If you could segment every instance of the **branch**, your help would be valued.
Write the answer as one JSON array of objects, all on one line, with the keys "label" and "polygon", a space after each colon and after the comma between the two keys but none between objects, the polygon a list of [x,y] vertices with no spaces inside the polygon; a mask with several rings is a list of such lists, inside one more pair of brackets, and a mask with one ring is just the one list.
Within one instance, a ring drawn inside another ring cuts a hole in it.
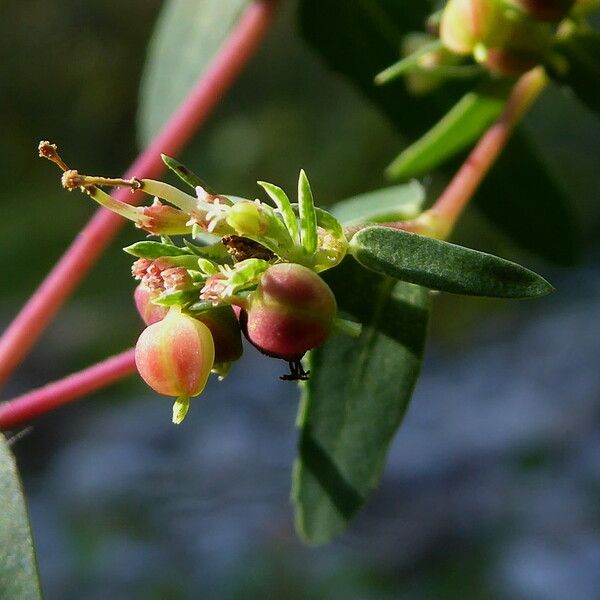
[{"label": "branch", "polygon": [[0,404],[0,430],[4,431],[20,426],[38,416],[111,384],[135,372],[134,350],[131,349],[76,373],[32,391],[26,393],[9,401]]},{"label": "branch", "polygon": [[[461,214],[508,142],[515,127],[523,118],[548,82],[547,76],[540,66],[522,75],[516,83],[507,102],[506,108],[498,120],[483,135],[458,171],[432,207],[414,220],[385,223],[381,225],[444,239],[448,237]],[[347,237],[351,237],[365,225],[361,225],[347,230]]]},{"label": "branch", "polygon": [[[123,178],[128,179],[134,176],[142,178],[158,177],[164,169],[160,154],[177,155],[211,113],[254,52],[263,38],[274,16],[277,0],[256,0],[243,14],[237,26],[191,91],[158,135],[129,168]],[[82,230],[0,338],[0,386],[19,364],[64,303],[115,236],[124,220],[106,209],[99,209]],[[140,194],[133,195],[126,188],[114,192],[114,198],[134,204],[140,201]]]}]

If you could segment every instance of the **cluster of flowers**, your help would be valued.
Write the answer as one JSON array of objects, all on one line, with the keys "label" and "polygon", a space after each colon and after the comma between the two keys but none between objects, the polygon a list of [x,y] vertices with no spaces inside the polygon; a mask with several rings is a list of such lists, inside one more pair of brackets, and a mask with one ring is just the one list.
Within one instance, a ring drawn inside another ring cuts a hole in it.
[{"label": "cluster of flowers", "polygon": [[[584,13],[595,0],[449,0],[443,9],[431,16],[428,22],[429,34],[414,34],[406,37],[403,52],[410,57],[411,66],[407,68],[409,86],[416,93],[425,93],[438,84],[441,78],[468,76],[482,67],[494,74],[504,76],[518,76],[539,64],[553,64],[552,46],[557,36],[567,32],[569,25],[565,20]],[[472,58],[477,63],[473,66],[462,63],[465,58]],[[387,75],[383,72],[381,82],[385,81]]]},{"label": "cluster of flowers", "polygon": [[[304,171],[300,173],[297,204],[292,204],[282,188],[259,181],[275,205],[214,193],[185,167],[168,157],[163,157],[167,165],[195,190],[194,196],[168,184],[152,180],[127,180],[85,176],[67,167],[58,155],[54,145],[42,141],[39,154],[58,164],[63,171],[63,185],[67,190],[80,189],[100,204],[131,220],[140,228],[161,241],[140,241],[124,250],[137,257],[131,272],[139,282],[134,293],[135,304],[146,326],[136,345],[135,355],[138,371],[146,383],[159,393],[176,398],[173,409],[173,423],[181,423],[189,409],[189,400],[203,391],[211,372],[223,378],[242,353],[242,335],[263,354],[289,362],[290,372],[284,379],[299,380],[308,377],[300,362],[306,352],[324,343],[340,320],[334,294],[318,273],[338,265],[346,254],[348,243],[342,226],[331,214],[315,207],[310,186]],[[153,205],[136,207],[118,200],[102,191],[101,186],[127,187],[155,196]],[[183,245],[175,245],[171,236],[182,236]]]}]

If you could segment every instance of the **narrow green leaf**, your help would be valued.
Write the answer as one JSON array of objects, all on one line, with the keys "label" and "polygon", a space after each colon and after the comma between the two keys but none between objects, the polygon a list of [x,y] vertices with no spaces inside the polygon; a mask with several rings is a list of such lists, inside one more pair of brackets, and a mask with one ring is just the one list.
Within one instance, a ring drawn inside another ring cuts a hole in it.
[{"label": "narrow green leaf", "polygon": [[532,298],[545,296],[555,289],[539,275],[513,262],[485,253],[442,241],[391,228],[378,226],[364,228],[354,236],[350,243],[350,251],[359,263],[373,271],[436,290],[468,295],[513,298]]},{"label": "narrow green leaf", "polygon": [[316,251],[318,242],[317,227],[317,219],[312,191],[307,177],[304,171],[301,169],[298,184],[298,201],[301,230],[302,245],[305,251],[308,255],[312,255]]},{"label": "narrow green leaf", "polygon": [[549,65],[547,69],[556,80],[571,87],[580,100],[593,111],[600,114],[600,33],[592,30],[574,30],[570,35],[558,38],[553,49],[556,55],[564,60],[564,64],[558,63],[557,66]]},{"label": "narrow green leaf", "polygon": [[211,194],[215,192],[198,176],[186,166],[175,159],[164,154],[161,154],[161,157],[166,166],[184,182],[195,190],[198,186],[202,187],[205,191]]},{"label": "narrow green leaf", "polygon": [[258,183],[267,193],[276,205],[280,212],[284,222],[294,243],[299,244],[301,243],[297,219],[288,196],[283,189],[267,182],[259,181]]},{"label": "narrow green leaf", "polygon": [[34,550],[26,507],[15,461],[4,437],[0,433],[0,599],[34,600],[42,599],[38,576]]},{"label": "narrow green leaf", "polygon": [[[309,544],[323,544],[340,534],[363,505],[379,482],[390,444],[404,416],[420,370],[425,341],[429,308],[429,293],[423,288],[389,279],[365,270],[351,259],[346,259],[340,267],[327,272],[325,278],[334,291],[342,313],[363,324],[362,334],[357,338],[336,334],[322,347],[312,352],[309,359],[311,374],[302,391],[302,401],[298,418],[300,430],[299,455],[294,468],[292,491],[297,532]],[[356,290],[368,290],[368,294],[358,294]]]},{"label": "narrow green leaf", "polygon": [[410,219],[414,218],[420,214],[425,197],[425,192],[423,186],[415,180],[405,184],[384,188],[363,194],[339,202],[330,208],[333,215],[347,226],[368,222],[381,222]]},{"label": "narrow green leaf", "polygon": [[345,235],[343,227],[340,221],[333,215],[329,212],[318,207],[315,207],[316,218],[318,226],[322,227],[327,230],[339,239],[345,239]]},{"label": "narrow green leaf", "polygon": [[138,134],[141,147],[145,147],[158,132],[181,102],[210,62],[237,22],[249,0],[172,0],[164,3],[150,43],[141,83],[138,119]]},{"label": "narrow green leaf", "polygon": [[183,291],[168,291],[164,292],[157,298],[152,301],[155,304],[161,306],[168,307],[176,305],[184,306],[190,303],[192,303],[198,300],[199,290],[187,290]]},{"label": "narrow green leaf", "polygon": [[140,241],[124,248],[124,251],[134,256],[151,260],[163,257],[168,257],[189,255],[191,254],[190,250],[170,244],[154,241]]},{"label": "narrow green leaf", "polygon": [[377,85],[382,85],[387,83],[402,76],[418,65],[419,59],[425,55],[443,48],[442,42],[438,39],[424,45],[410,55],[403,58],[385,69],[376,75],[374,80]]},{"label": "narrow green leaf", "polygon": [[453,156],[474,144],[490,125],[501,115],[512,86],[504,78],[482,86],[477,90],[468,93],[439,121],[425,134],[401,153],[387,168],[386,175],[393,180],[404,180],[423,175],[437,167]]}]

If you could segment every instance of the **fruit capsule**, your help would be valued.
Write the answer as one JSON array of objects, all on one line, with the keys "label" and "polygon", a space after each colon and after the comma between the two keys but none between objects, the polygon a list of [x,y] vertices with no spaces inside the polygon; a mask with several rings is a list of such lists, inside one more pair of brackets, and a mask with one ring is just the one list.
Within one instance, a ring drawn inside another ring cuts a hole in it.
[{"label": "fruit capsule", "polygon": [[[235,314],[230,306],[218,306],[193,317],[207,326],[212,335],[215,348],[215,363],[227,363],[237,361],[241,356],[243,351],[240,327]],[[151,325],[160,321],[165,318],[169,311],[168,307],[157,305],[151,302],[161,294],[160,290],[152,290],[142,283],[137,286],[134,295],[134,300],[139,314],[146,325]]]},{"label": "fruit capsule", "polygon": [[478,44],[496,45],[498,41],[505,38],[506,20],[503,15],[505,8],[500,0],[449,0],[443,11],[440,24],[440,37],[446,48],[457,54],[464,55],[471,54]]},{"label": "fruit capsule", "polygon": [[296,360],[306,352],[324,343],[331,332],[337,309],[334,295],[326,283],[312,270],[298,264],[282,263],[271,266],[262,276],[259,285],[250,298],[248,306],[240,313],[240,323],[247,338],[254,346],[267,355],[288,360]]},{"label": "fruit capsule", "polygon": [[196,319],[182,313],[178,307],[172,307],[164,319],[147,327],[139,337],[135,350],[135,360],[138,371],[146,383],[158,393],[177,398],[173,412],[173,422],[180,423],[187,412],[190,397],[197,396],[203,391],[214,363],[215,351],[213,339],[208,327]]}]

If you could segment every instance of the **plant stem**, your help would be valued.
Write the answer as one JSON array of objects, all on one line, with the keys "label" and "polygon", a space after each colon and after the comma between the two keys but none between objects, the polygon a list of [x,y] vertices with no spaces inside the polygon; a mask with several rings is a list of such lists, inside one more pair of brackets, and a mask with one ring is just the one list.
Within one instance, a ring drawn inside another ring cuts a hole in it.
[{"label": "plant stem", "polygon": [[[531,107],[548,82],[548,78],[540,66],[522,75],[514,86],[503,113],[499,118],[484,134],[432,207],[414,220],[385,223],[381,225],[443,239],[448,237],[466,206],[508,142],[514,129]],[[366,225],[361,225],[346,229],[346,237],[351,237]]]},{"label": "plant stem", "polygon": [[515,127],[525,115],[546,85],[548,81],[544,71],[540,66],[523,75],[516,83],[502,115],[485,133],[434,205],[430,210],[430,214],[436,217],[444,226],[450,232],[464,209],[508,142]]},{"label": "plant stem", "polygon": [[130,349],[76,373],[32,391],[26,393],[9,401],[0,404],[0,430],[7,430],[20,426],[38,416],[97,390],[101,389],[122,378],[135,372],[134,350]]},{"label": "plant stem", "polygon": [[[164,153],[172,156],[177,155],[213,110],[252,55],[268,29],[275,12],[277,0],[256,0],[243,14],[237,26],[193,88],[162,130],[125,173],[124,179],[158,177],[165,168],[160,155]],[[0,386],[19,364],[58,311],[116,234],[123,223],[120,217],[105,209],[100,209],[85,226],[0,338]],[[134,204],[141,200],[141,194],[132,195],[128,188],[114,191],[114,198]]]}]

